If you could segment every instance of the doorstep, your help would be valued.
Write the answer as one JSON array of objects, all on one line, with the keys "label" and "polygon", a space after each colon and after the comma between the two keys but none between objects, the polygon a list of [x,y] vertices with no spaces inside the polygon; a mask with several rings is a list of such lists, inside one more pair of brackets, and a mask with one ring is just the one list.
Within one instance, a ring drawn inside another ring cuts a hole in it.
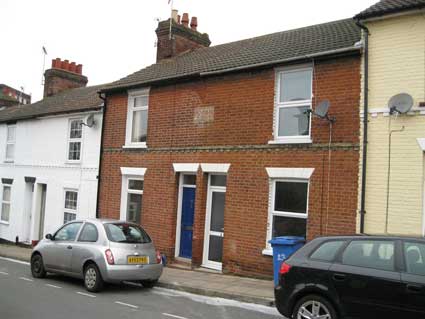
[{"label": "doorstep", "polygon": [[[207,271],[203,269],[201,270],[191,270],[186,268],[164,267],[163,274],[159,281],[158,286],[212,297],[217,297],[270,306],[274,305],[274,298],[273,281],[236,276]],[[30,261],[31,249],[17,246],[16,245],[0,244],[0,256],[26,261]]]}]

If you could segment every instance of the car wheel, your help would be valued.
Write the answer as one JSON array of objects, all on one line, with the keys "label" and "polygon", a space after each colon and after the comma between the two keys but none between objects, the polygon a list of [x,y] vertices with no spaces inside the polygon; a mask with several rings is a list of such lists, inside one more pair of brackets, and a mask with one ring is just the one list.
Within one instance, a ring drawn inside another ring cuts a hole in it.
[{"label": "car wheel", "polygon": [[292,316],[293,319],[338,319],[337,314],[333,306],[324,298],[320,296],[316,295],[309,295],[302,298],[296,303]]},{"label": "car wheel", "polygon": [[91,292],[96,292],[100,291],[103,287],[104,283],[99,270],[97,266],[95,264],[91,263],[85,267],[84,274],[84,284],[86,289]]},{"label": "car wheel", "polygon": [[31,272],[33,277],[38,278],[42,278],[46,277],[46,272],[44,266],[43,260],[41,255],[37,253],[33,255],[31,259]]},{"label": "car wheel", "polygon": [[141,283],[144,286],[142,287],[148,288],[152,288],[157,284],[158,280],[142,280]]}]

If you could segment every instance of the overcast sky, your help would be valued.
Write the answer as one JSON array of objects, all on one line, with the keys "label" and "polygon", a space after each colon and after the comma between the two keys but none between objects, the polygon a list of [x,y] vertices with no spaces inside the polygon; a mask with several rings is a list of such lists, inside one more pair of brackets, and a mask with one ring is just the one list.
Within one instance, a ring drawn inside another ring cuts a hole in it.
[{"label": "overcast sky", "polygon": [[[157,19],[164,20],[170,16],[170,6],[167,0],[34,0],[0,0],[0,33],[2,38],[0,48],[0,82],[18,89],[23,85],[26,93],[31,93],[34,102],[42,98],[42,88],[41,84],[43,63],[42,45],[47,48],[46,68],[51,67],[51,59],[58,57],[83,64],[83,74],[89,78],[89,85],[105,83],[116,80],[155,62],[156,52],[155,46]],[[213,45],[324,22],[351,17],[360,11],[377,2],[377,0],[256,0],[174,0],[174,8],[179,10],[180,14],[185,12],[198,17],[198,30],[209,34]]]}]

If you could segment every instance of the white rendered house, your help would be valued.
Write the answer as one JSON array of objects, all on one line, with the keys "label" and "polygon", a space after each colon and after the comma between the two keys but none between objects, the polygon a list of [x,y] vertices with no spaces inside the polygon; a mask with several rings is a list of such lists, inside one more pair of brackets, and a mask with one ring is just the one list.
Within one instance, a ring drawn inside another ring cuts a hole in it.
[{"label": "white rendered house", "polygon": [[101,135],[103,102],[98,95],[99,86],[85,87],[88,79],[80,73],[83,67],[56,59],[49,70],[45,72],[45,96],[43,100],[32,104],[9,107],[0,110],[0,239],[30,243],[38,240],[64,223],[77,218],[96,218],[99,157]]}]

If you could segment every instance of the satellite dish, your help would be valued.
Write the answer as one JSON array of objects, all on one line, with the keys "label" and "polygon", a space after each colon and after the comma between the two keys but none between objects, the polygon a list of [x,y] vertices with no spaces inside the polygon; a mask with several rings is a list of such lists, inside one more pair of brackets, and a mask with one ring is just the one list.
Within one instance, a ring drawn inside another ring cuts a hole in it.
[{"label": "satellite dish", "polygon": [[389,100],[388,106],[390,110],[390,114],[392,114],[396,112],[403,114],[408,112],[413,106],[414,101],[413,100],[412,96],[406,93],[402,93],[394,96]]},{"label": "satellite dish", "polygon": [[321,118],[326,118],[327,116],[330,105],[330,103],[328,100],[324,100],[317,105],[315,109],[314,114],[320,117]]},{"label": "satellite dish", "polygon": [[87,117],[86,124],[87,126],[91,128],[92,127],[96,124],[96,122],[94,118],[94,116],[95,115],[91,114]]}]

